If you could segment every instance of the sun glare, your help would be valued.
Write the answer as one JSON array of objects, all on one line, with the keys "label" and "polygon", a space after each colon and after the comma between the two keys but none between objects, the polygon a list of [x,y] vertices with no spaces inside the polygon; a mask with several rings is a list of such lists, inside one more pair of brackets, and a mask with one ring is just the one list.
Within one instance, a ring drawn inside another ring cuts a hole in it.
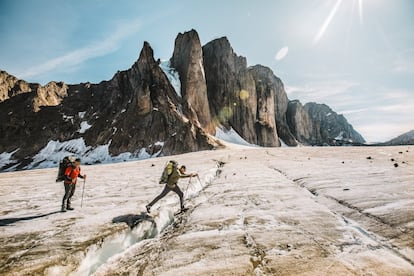
[{"label": "sun glare", "polygon": [[[340,0],[337,0],[335,4],[332,8],[329,14],[324,21],[322,25],[314,37],[313,42],[315,44],[317,44],[323,37],[330,24],[334,18],[338,10],[344,1]],[[358,11],[360,24],[363,24],[363,0],[353,0],[352,2],[352,6],[354,6],[356,1],[358,2]],[[351,3],[350,1],[346,1],[346,3]],[[352,7],[352,13],[355,11]],[[351,18],[353,17],[353,13],[352,15],[351,13]]]},{"label": "sun glare", "polygon": [[360,23],[363,24],[363,9],[362,0],[358,0],[358,4],[359,10],[358,9],[359,13]]}]

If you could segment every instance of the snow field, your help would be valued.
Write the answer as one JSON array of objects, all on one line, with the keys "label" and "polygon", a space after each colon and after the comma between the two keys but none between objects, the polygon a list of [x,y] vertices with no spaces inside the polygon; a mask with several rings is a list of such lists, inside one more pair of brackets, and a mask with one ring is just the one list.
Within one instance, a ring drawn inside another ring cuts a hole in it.
[{"label": "snow field", "polygon": [[[73,202],[76,211],[52,214],[34,219],[15,221],[0,228],[0,242],[5,246],[0,256],[2,271],[9,274],[33,274],[35,270],[47,275],[60,275],[64,274],[87,275],[96,270],[95,275],[141,274],[148,275],[332,275],[412,275],[414,271],[413,263],[414,195],[414,155],[410,147],[272,148],[233,147],[227,143],[228,149],[200,152],[171,157],[96,166],[83,166],[82,170],[88,174],[85,192],[84,207],[80,209],[81,181]],[[0,222],[5,224],[7,219],[44,215],[58,210],[63,190],[62,184],[53,182],[57,170],[46,169],[0,174],[0,200],[3,204]],[[125,223],[113,224],[111,219],[128,214],[141,214],[147,203],[161,191],[162,185],[156,184],[165,164],[171,158],[187,166],[189,172],[199,171],[201,183],[193,178],[189,187],[187,179],[181,180],[180,186],[188,198],[189,212],[178,221],[169,222],[169,213],[179,209],[178,198],[174,193],[169,195],[154,206],[155,222],[160,228],[155,229],[150,221],[144,221],[132,230]],[[215,169],[216,159],[225,162],[224,168]],[[401,165],[394,168],[391,158]]]}]

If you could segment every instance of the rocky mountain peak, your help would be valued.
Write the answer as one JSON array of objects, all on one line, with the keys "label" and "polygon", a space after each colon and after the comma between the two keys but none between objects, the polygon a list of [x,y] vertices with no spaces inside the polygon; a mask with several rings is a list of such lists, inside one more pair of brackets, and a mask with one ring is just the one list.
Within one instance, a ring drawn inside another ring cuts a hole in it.
[{"label": "rocky mountain peak", "polygon": [[142,49],[140,53],[138,61],[144,61],[155,62],[153,49],[152,48],[149,42],[145,41],[144,41]]},{"label": "rocky mountain peak", "polygon": [[202,48],[198,34],[195,30],[183,33],[179,33],[175,41],[175,45],[173,55],[170,61],[170,66],[174,68],[178,72],[180,77],[182,101],[183,109],[187,117],[191,119],[195,124],[197,122],[211,134],[215,134],[215,127],[211,122],[211,118],[207,94],[207,89],[204,69]]},{"label": "rocky mountain peak", "polygon": [[33,99],[33,110],[37,113],[41,107],[46,106],[57,106],[62,102],[63,98],[67,96],[68,87],[65,83],[61,82],[56,82],[52,81],[44,86],[38,85],[34,85],[37,87],[32,90],[36,93]]},{"label": "rocky mountain peak", "polygon": [[247,61],[246,57],[238,56],[234,51],[227,37],[221,37],[210,42],[203,46],[203,52],[205,56],[215,56],[216,59],[223,59],[223,63],[226,63],[233,71],[239,69],[247,69]]},{"label": "rocky mountain peak", "polygon": [[0,103],[14,96],[22,93],[31,92],[31,88],[28,83],[22,80],[20,80],[14,76],[9,74],[5,71],[0,70]]},{"label": "rocky mountain peak", "polygon": [[353,129],[352,125],[348,123],[344,116],[336,113],[328,106],[324,104],[318,104],[313,102],[305,104],[304,106],[298,101],[291,101],[288,108],[287,115],[290,128],[292,132],[300,142],[310,145],[332,145],[355,144],[362,144],[366,142],[361,135]]},{"label": "rocky mountain peak", "polygon": [[299,144],[320,145],[344,143],[360,143],[364,140],[348,123],[344,117],[333,112],[328,106],[311,103],[304,105],[295,101],[289,102],[283,83],[270,68],[260,65],[248,67],[246,58],[236,54],[226,37],[216,39],[202,46],[197,31],[191,30],[180,34],[175,39],[174,51],[169,63],[162,63],[154,57],[154,52],[148,41],[144,43],[138,59],[130,69],[117,72],[112,79],[95,84],[87,83],[68,85],[62,82],[51,82],[44,86],[26,82],[1,71],[0,78],[0,159],[5,156],[11,160],[0,162],[2,169],[21,169],[56,165],[62,155],[73,154],[84,157],[86,163],[106,162],[160,156],[209,149],[219,145],[210,134],[214,134],[217,127],[236,133],[247,142],[261,146],[276,147],[282,145],[281,141],[290,146]]}]

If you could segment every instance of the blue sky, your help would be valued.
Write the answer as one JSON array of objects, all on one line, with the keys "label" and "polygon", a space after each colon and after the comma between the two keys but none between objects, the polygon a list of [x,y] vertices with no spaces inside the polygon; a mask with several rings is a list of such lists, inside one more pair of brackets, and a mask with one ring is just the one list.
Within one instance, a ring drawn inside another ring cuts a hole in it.
[{"label": "blue sky", "polygon": [[227,35],[236,53],[247,57],[248,65],[261,64],[271,67],[284,83],[289,99],[300,99],[303,103],[311,101],[329,104],[335,111],[343,114],[368,141],[384,141],[414,128],[414,0],[325,0],[219,1],[215,0],[205,1],[160,1],[52,0],[0,0],[0,68],[22,79],[45,84],[50,80],[63,81],[67,83],[96,82],[111,78],[116,71],[128,69],[137,58],[144,41],[149,41],[154,49],[156,58],[169,59],[172,54],[176,34],[193,28],[197,30],[203,44],[215,38]]}]

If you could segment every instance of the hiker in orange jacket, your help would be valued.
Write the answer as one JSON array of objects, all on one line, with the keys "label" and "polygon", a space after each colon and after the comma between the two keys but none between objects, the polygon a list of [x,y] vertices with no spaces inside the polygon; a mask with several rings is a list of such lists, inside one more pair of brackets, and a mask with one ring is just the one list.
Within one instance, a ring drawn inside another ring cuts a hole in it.
[{"label": "hiker in orange jacket", "polygon": [[72,165],[67,167],[64,174],[65,178],[64,180],[65,194],[62,201],[62,206],[61,210],[62,212],[66,212],[66,210],[73,210],[75,209],[71,207],[71,199],[75,191],[78,176],[79,177],[83,179],[86,179],[86,175],[81,175],[80,172],[81,172],[80,165],[81,161],[78,157]]}]

